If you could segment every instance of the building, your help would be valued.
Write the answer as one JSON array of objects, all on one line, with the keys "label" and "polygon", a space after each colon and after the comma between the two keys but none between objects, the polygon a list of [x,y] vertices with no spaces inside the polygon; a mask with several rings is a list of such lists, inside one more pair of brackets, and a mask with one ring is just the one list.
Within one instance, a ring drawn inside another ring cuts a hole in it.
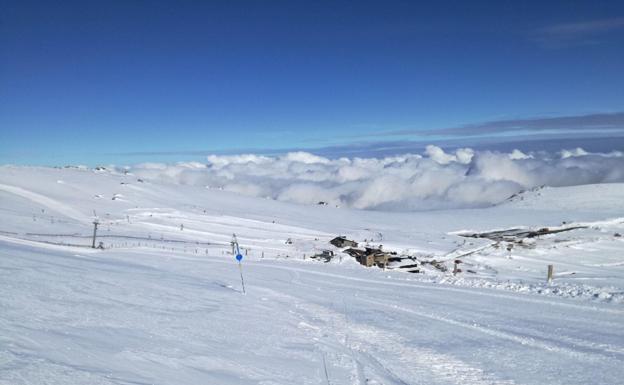
[{"label": "building", "polygon": [[329,241],[329,243],[339,248],[350,247],[358,247],[358,243],[354,241],[348,239],[344,236],[339,236]]},{"label": "building", "polygon": [[380,249],[372,248],[368,247],[364,250],[351,248],[344,250],[345,253],[353,257],[362,265],[367,267],[371,267],[375,265],[379,267],[385,268],[391,258],[395,258],[396,253],[391,253],[385,252]]}]

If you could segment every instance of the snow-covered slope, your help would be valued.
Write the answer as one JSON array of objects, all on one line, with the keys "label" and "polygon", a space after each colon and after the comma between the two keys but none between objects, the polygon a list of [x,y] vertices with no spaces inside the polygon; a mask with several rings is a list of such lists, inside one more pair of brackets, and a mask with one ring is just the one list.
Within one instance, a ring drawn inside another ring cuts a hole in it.
[{"label": "snow-covered slope", "polygon": [[617,384],[623,374],[624,346],[622,324],[624,309],[618,306],[528,296],[489,290],[467,289],[408,281],[403,276],[360,267],[273,260],[243,261],[248,295],[241,295],[237,268],[230,258],[209,257],[142,249],[97,252],[16,244],[2,241],[0,247],[2,282],[0,337],[0,384],[398,384]]},{"label": "snow-covered slope", "polygon": [[[522,193],[497,206],[483,209],[447,210],[402,213],[356,210],[317,205],[300,205],[239,195],[229,192],[199,187],[148,182],[135,177],[106,170],[31,168],[5,166],[0,169],[0,217],[4,226],[0,226],[0,234],[45,242],[90,245],[94,211],[100,219],[98,240],[107,248],[144,246],[177,251],[221,255],[230,249],[229,243],[234,232],[250,258],[269,257],[289,257],[299,259],[333,247],[327,242],[336,235],[344,235],[361,243],[367,243],[426,261],[442,261],[449,268],[456,257],[464,263],[464,273],[455,277],[433,271],[424,279],[441,279],[458,284],[515,288],[519,283],[525,290],[542,291],[547,265],[554,263],[559,292],[570,295],[600,295],[621,300],[623,284],[621,270],[624,238],[616,236],[624,233],[624,184],[605,184],[558,188],[542,188]],[[573,227],[580,224],[589,228],[528,239],[514,244],[481,238],[464,238],[461,234],[518,228],[531,229],[559,226],[563,223]],[[579,291],[566,285],[578,285]]]},{"label": "snow-covered slope", "polygon": [[[202,187],[156,183],[107,170],[32,168],[3,166],[0,175],[0,384],[253,384],[370,384],[619,383],[624,359],[624,237],[624,194],[624,184],[610,184],[538,189],[521,194],[497,206],[483,209],[393,213],[311,205],[307,206],[249,197]],[[421,274],[362,267],[327,242],[337,234],[426,262],[436,261],[450,271],[424,267]],[[229,243],[235,232],[240,243],[248,295],[240,294],[240,277]],[[578,229],[533,237],[493,239],[489,234],[498,229],[507,234],[574,227]],[[310,260],[310,256],[328,248],[338,256],[326,264]],[[106,249],[91,250],[94,210],[99,219],[98,240]],[[545,283],[547,264],[555,264],[555,282]],[[454,276],[450,270],[455,259],[461,259],[462,272]]]},{"label": "snow-covered slope", "polygon": [[568,187],[540,187],[525,191],[515,195],[500,205],[502,206],[538,210],[592,211],[609,212],[619,212],[622,208],[624,195],[621,183],[606,183],[604,184],[593,184]]}]

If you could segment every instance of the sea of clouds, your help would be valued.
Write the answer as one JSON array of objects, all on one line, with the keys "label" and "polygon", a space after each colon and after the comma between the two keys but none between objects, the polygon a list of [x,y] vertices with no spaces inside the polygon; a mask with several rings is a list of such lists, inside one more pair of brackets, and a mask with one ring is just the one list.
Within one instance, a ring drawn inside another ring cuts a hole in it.
[{"label": "sea of clouds", "polygon": [[515,193],[538,186],[566,186],[597,183],[624,182],[624,156],[623,152],[589,153],[580,148],[552,153],[539,152],[525,153],[518,150],[508,153],[481,151],[465,148],[449,152],[430,144],[423,154],[410,154],[381,158],[346,158],[330,159],[303,152],[294,152],[281,156],[272,157],[249,154],[228,156],[209,155],[206,163],[179,163],[174,165],[147,163],[131,167],[130,171],[143,179],[171,183],[204,186],[240,194],[303,204],[316,204],[323,202],[333,205],[376,210],[417,210],[428,209],[482,207],[500,203]]}]

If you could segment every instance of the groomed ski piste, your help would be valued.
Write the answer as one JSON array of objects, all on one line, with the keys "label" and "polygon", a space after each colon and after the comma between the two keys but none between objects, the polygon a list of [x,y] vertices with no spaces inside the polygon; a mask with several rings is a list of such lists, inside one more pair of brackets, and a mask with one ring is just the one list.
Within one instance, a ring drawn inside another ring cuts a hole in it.
[{"label": "groomed ski piste", "polygon": [[[539,188],[522,192],[496,205],[484,208],[411,211],[360,210],[328,204],[300,204],[244,195],[199,185],[171,183],[110,169],[1,166],[0,171],[0,385],[37,384],[475,384],[622,384],[624,371],[624,183]],[[422,266],[418,273],[408,273],[397,264],[383,268],[362,266],[328,241],[340,235],[411,259]],[[242,293],[239,269],[230,244],[234,233],[240,246],[246,294]],[[545,229],[564,231],[517,239],[515,234]],[[335,252],[328,264],[311,257],[326,250]],[[103,249],[91,248],[94,219],[99,222],[96,240]],[[547,265],[554,265],[553,282],[546,282]],[[452,274],[454,261],[460,259],[462,272]]]}]

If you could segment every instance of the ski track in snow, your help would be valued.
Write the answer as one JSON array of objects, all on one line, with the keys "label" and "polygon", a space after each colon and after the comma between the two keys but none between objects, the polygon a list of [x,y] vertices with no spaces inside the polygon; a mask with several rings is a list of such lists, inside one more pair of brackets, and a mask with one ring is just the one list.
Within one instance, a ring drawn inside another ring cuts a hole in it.
[{"label": "ski track in snow", "polygon": [[[510,331],[505,331],[492,328],[473,322],[463,322],[447,317],[415,310],[396,304],[387,302],[395,302],[390,300],[383,302],[373,301],[358,297],[358,300],[367,304],[384,307],[393,312],[404,312],[414,316],[473,330],[499,338],[508,340],[522,345],[526,345],[549,351],[556,352],[582,358],[599,360],[605,358],[610,359],[615,357],[624,361],[624,348],[610,344],[599,344],[589,340],[584,340],[569,336],[558,335],[557,338],[564,341],[568,348],[562,344],[555,344],[551,337],[535,329],[528,334],[526,330]],[[547,304],[553,306],[562,305],[561,303],[544,301],[530,301],[534,303]],[[438,288],[425,287],[421,285],[404,285],[412,289],[425,288],[429,290]],[[377,285],[394,284],[387,282],[371,280],[367,282]],[[307,284],[310,288],[323,285],[326,281],[313,281],[317,284]],[[576,307],[585,311],[596,311],[596,308],[584,306]],[[522,301],[524,299],[511,296],[495,296],[499,298],[505,298]],[[463,291],[472,295],[488,295],[491,293],[484,293]],[[444,287],[440,290],[456,291],[451,287]],[[341,276],[340,280],[349,280],[349,276]],[[615,311],[614,314],[620,314],[624,316],[624,311]],[[369,292],[373,289],[360,288],[360,290]],[[564,306],[569,305],[563,302]]]},{"label": "ski track in snow", "polygon": [[[399,384],[411,384],[416,378],[418,383],[437,383],[441,378],[456,384],[513,384],[513,381],[500,381],[484,374],[482,370],[472,367],[461,361],[450,356],[426,349],[407,346],[402,338],[397,334],[378,328],[348,321],[346,314],[338,313],[325,307],[306,302],[274,292],[274,297],[288,298],[286,303],[295,303],[295,307],[302,318],[311,324],[301,322],[302,327],[308,328],[322,347],[334,355],[341,355],[353,359],[353,371],[358,379],[357,383],[361,383],[360,371],[367,378],[376,377],[384,383]],[[333,361],[341,362],[340,358]]]}]

